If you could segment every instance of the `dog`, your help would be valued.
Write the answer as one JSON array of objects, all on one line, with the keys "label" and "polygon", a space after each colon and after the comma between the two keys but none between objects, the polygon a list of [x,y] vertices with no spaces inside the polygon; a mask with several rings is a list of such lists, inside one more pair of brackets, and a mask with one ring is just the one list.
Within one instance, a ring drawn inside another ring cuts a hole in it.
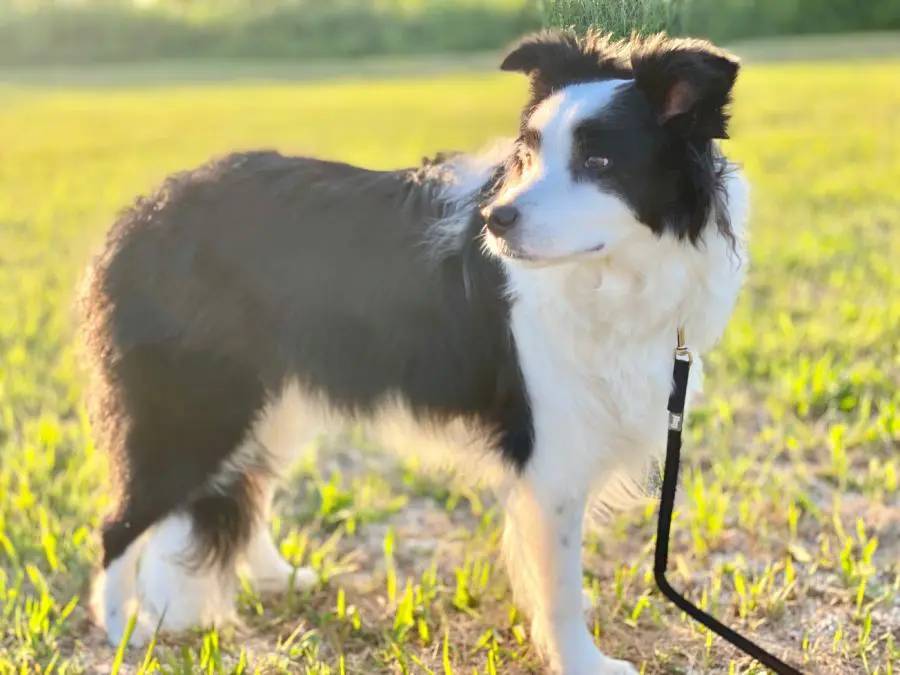
[{"label": "dog", "polygon": [[[102,527],[103,570],[96,579],[93,603],[112,644],[122,640],[131,612],[138,613],[132,642],[146,641],[157,627],[170,632],[227,621],[233,614],[237,569],[264,592],[314,585],[315,574],[283,560],[266,524],[274,488],[302,441],[325,426],[352,419],[387,446],[439,452],[495,480],[505,515],[503,549],[516,600],[531,615],[531,638],[553,672],[575,675],[636,672],[631,665],[602,654],[585,625],[582,606],[582,528],[589,499],[639,475],[665,446],[675,330],[682,326],[695,353],[710,349],[725,329],[746,269],[748,188],[739,168],[726,159],[716,139],[727,137],[728,110],[739,67],[738,59],[705,41],[654,36],[621,41],[596,33],[554,31],[527,36],[511,49],[500,67],[527,75],[531,86],[516,138],[483,155],[447,155],[408,170],[371,171],[344,164],[266,152],[234,154],[173,177],[118,218],[89,271],[83,298],[86,345],[95,374],[90,394],[93,426],[112,459],[117,505]],[[690,390],[700,387],[697,360]]]}]

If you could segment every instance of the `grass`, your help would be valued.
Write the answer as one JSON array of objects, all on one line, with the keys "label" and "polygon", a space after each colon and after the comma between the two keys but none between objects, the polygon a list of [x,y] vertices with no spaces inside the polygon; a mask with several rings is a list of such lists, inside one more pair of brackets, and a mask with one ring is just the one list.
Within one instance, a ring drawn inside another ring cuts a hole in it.
[{"label": "grass", "polygon": [[550,25],[567,27],[573,25],[579,28],[597,26],[618,36],[627,37],[634,31],[645,33],[653,33],[661,31],[676,32],[683,3],[679,0],[550,0],[546,5],[545,13],[547,21]]},{"label": "grass", "polygon": [[892,0],[869,0],[863,4],[855,0],[792,0],[648,0],[544,0],[542,4],[546,20],[553,25],[574,26],[583,29],[593,24],[625,37],[635,30],[646,33],[665,30],[671,34],[703,36],[720,43],[737,39],[879,30],[896,30],[900,25],[900,6]]},{"label": "grass", "polygon": [[[310,593],[260,599],[247,587],[240,597],[242,626],[158,642],[148,649],[116,652],[91,625],[85,606],[89,576],[98,559],[97,525],[111,498],[104,455],[92,443],[80,396],[83,382],[72,337],[72,297],[78,276],[116,211],[172,171],[234,148],[269,146],[383,167],[407,164],[442,148],[474,149],[493,136],[512,132],[525,81],[493,72],[444,73],[418,77],[293,82],[259,77],[229,81],[122,84],[7,79],[0,92],[0,672],[75,672],[540,673],[527,641],[527,623],[512,605],[496,553],[501,518],[490,496],[422,471],[370,446],[353,429],[308,448],[278,500],[274,531],[287,558],[317,568],[322,583]],[[900,94],[897,54],[875,60],[762,63],[748,66],[739,84],[730,153],[744,163],[755,187],[752,269],[735,317],[709,362],[707,393],[689,426],[670,568],[673,581],[711,611],[812,672],[892,674],[900,668],[900,340]],[[751,662],[682,617],[653,590],[650,572],[655,507],[618,515],[589,536],[584,584],[598,601],[593,630],[605,651],[638,663],[645,672],[760,673]]]}]

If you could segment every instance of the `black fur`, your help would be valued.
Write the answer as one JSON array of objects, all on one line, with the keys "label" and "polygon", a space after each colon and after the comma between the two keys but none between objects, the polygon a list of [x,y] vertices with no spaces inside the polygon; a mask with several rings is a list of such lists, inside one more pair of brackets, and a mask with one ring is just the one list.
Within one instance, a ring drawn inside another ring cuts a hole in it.
[{"label": "black fur", "polygon": [[224,565],[230,562],[249,540],[255,525],[266,527],[265,523],[260,524],[262,488],[258,481],[268,479],[268,470],[264,468],[259,472],[249,471],[234,475],[224,485],[207,487],[192,499],[187,508],[192,520],[192,531],[198,536],[188,561],[198,565],[220,564]]},{"label": "black fur", "polygon": [[693,39],[670,39],[661,35],[634,42],[631,51],[631,62],[636,86],[647,98],[658,115],[663,114],[674,86],[681,85],[686,97],[685,110],[665,121],[664,125],[668,131],[685,138],[698,139],[727,138],[728,106],[731,101],[731,92],[739,72],[739,62],[735,57],[705,41]]},{"label": "black fur", "polygon": [[[571,160],[571,169],[576,179],[594,182],[602,189],[619,194],[631,207],[637,218],[658,234],[668,231],[696,243],[707,224],[711,213],[726,214],[726,209],[717,206],[724,195],[724,178],[728,168],[726,160],[717,154],[710,139],[684,137],[670,132],[656,123],[655,112],[638,89],[632,84],[623,86],[609,111],[583,123],[576,133],[576,142]],[[588,157],[603,157],[609,159],[609,165],[597,173],[584,165]],[[730,223],[724,218],[719,224],[724,235],[730,237]]]},{"label": "black fur", "polygon": [[427,225],[448,208],[435,196],[440,184],[433,167],[419,171],[371,172],[346,165],[265,153],[232,156],[168,180],[160,192],[120,217],[109,235],[105,251],[96,262],[86,298],[88,345],[99,366],[95,420],[116,463],[121,504],[103,529],[104,563],[108,565],[147,527],[174,510],[190,512],[200,546],[199,559],[226,559],[248,533],[258,502],[255,472],[237,473],[227,485],[212,484],[266,402],[292,377],[349,414],[364,415],[390,394],[405,400],[417,415],[438,420],[463,416],[493,434],[500,452],[511,465],[521,468],[531,454],[532,434],[530,411],[508,323],[508,307],[499,263],[485,255],[476,241],[482,224],[475,211],[463,245],[434,260],[425,241]]},{"label": "black fur", "polygon": [[575,83],[609,79],[623,79],[632,77],[631,65],[628,59],[630,51],[626,43],[613,40],[610,36],[592,32],[582,37],[571,31],[549,30],[527,36],[511,49],[501,64],[501,70],[522,72],[530,76],[531,97],[523,111],[522,120],[523,128],[534,108],[543,100],[564,87]]}]

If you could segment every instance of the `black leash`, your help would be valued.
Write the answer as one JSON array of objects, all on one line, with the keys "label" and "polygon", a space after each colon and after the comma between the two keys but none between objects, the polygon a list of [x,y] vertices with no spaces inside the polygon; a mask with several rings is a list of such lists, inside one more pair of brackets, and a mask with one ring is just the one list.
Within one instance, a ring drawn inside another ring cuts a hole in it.
[{"label": "black leash", "polygon": [[661,592],[674,604],[694,619],[779,675],[803,675],[800,671],[782,661],[758,645],[722,623],[696,606],[673,588],[666,578],[670,532],[679,469],[683,421],[688,378],[692,357],[685,344],[683,330],[679,328],[674,364],[674,386],[668,402],[669,420],[668,438],[659,514],[654,566],[654,577]]}]

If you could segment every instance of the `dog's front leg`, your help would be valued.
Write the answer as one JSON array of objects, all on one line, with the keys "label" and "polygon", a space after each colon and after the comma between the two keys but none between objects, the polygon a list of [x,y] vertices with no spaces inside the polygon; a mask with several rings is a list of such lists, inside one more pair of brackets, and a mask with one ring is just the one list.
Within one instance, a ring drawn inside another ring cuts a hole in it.
[{"label": "dog's front leg", "polygon": [[552,672],[567,675],[629,675],[637,673],[630,664],[607,657],[598,650],[585,623],[582,606],[582,526],[589,485],[584,479],[568,475],[562,476],[556,471],[540,471],[541,467],[531,465],[515,483],[505,499],[506,519],[504,538],[504,548],[510,575],[517,601],[532,614],[532,640],[549,662]]}]

